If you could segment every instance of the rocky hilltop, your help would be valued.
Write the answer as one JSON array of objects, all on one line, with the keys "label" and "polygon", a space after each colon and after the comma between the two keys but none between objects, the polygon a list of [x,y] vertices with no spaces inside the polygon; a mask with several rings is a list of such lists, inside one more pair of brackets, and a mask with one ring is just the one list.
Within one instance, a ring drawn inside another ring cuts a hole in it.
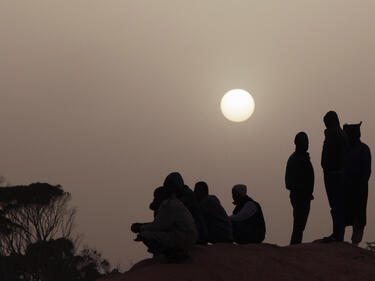
[{"label": "rocky hilltop", "polygon": [[146,259],[136,264],[128,271],[123,274],[104,277],[99,281],[211,281],[289,281],[293,280],[310,281],[375,281],[375,256],[373,252],[344,243],[332,243],[328,244],[318,243],[309,243],[293,246],[283,247],[267,244],[237,245],[225,244],[218,244],[211,246],[196,246],[192,252],[189,260],[180,264],[166,264],[163,259]]}]

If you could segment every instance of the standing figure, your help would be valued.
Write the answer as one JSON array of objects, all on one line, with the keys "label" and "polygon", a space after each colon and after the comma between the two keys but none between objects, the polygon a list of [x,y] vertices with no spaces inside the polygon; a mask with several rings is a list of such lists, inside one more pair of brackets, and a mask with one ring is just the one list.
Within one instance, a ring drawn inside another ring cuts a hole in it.
[{"label": "standing figure", "polygon": [[255,201],[247,195],[247,189],[246,185],[239,184],[232,187],[233,204],[236,206],[230,219],[232,223],[233,235],[233,241],[240,244],[255,243],[261,243],[265,238],[265,233],[266,231],[264,218],[262,210],[260,204]]},{"label": "standing figure", "polygon": [[206,224],[208,233],[208,242],[213,243],[231,243],[233,240],[232,226],[229,218],[225,210],[221,204],[218,198],[214,195],[209,195],[207,182],[200,181],[195,184],[194,193],[197,200],[199,204],[200,210]]},{"label": "standing figure", "polygon": [[344,237],[345,227],[344,187],[343,178],[343,172],[346,162],[347,147],[348,147],[346,135],[341,128],[337,113],[333,111],[329,111],[324,117],[324,122],[326,127],[325,136],[322,153],[321,163],[324,173],[324,181],[327,195],[330,207],[333,224],[333,233],[329,236],[323,238],[323,242],[343,241]]},{"label": "standing figure", "polygon": [[346,226],[350,225],[353,227],[353,231],[351,240],[354,245],[358,245],[362,240],[365,226],[366,226],[366,215],[368,192],[368,183],[371,173],[371,153],[369,147],[360,140],[361,135],[360,128],[362,122],[358,124],[344,125],[344,130],[348,136],[349,148],[346,168],[344,171],[346,216]]},{"label": "standing figure", "polygon": [[178,198],[177,200],[177,195],[182,188],[183,183],[174,177],[172,172],[165,180],[163,188],[164,188],[166,196],[165,200],[161,202],[153,222],[149,223],[136,223],[132,224],[131,229],[134,233],[138,233],[137,237],[135,241],[142,241],[147,247],[149,252],[157,256],[163,254],[166,256],[169,262],[178,262],[187,258],[188,256],[188,252],[194,245],[197,239],[197,232],[194,220],[190,212]]},{"label": "standing figure", "polygon": [[290,242],[290,244],[298,244],[302,242],[303,234],[307,221],[310,210],[310,203],[313,198],[314,178],[314,172],[313,167],[310,161],[310,157],[308,152],[309,142],[307,134],[302,131],[295,136],[294,142],[296,147],[294,153],[289,157],[286,168],[285,179],[286,188],[290,191],[290,199],[293,209],[293,230]]}]

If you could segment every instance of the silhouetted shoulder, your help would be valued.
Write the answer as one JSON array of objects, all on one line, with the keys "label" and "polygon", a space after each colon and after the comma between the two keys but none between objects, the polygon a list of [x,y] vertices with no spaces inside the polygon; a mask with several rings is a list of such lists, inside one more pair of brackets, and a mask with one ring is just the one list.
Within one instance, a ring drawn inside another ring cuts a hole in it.
[{"label": "silhouetted shoulder", "polygon": [[361,146],[363,150],[368,152],[370,155],[371,153],[370,147],[366,144],[362,142],[361,141]]}]

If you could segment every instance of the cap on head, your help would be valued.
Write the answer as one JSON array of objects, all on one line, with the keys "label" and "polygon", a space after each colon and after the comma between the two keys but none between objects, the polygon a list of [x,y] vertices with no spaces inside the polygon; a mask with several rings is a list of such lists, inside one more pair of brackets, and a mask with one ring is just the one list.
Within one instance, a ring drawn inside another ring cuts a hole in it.
[{"label": "cap on head", "polygon": [[240,195],[244,197],[247,195],[247,189],[246,185],[242,184],[236,184],[238,185],[234,185],[232,189],[232,191],[235,191]]},{"label": "cap on head", "polygon": [[202,181],[195,183],[194,193],[198,201],[199,201],[204,198],[208,196],[208,186],[206,182]]},{"label": "cap on head", "polygon": [[339,119],[337,113],[334,111],[330,111],[326,113],[323,119],[325,124],[327,128],[330,128],[339,127],[340,125]]},{"label": "cap on head", "polygon": [[180,173],[176,172],[172,172],[174,173],[170,173],[166,178],[163,185],[168,195],[170,195],[174,193],[177,194],[182,190],[184,186],[184,182],[182,177]]}]

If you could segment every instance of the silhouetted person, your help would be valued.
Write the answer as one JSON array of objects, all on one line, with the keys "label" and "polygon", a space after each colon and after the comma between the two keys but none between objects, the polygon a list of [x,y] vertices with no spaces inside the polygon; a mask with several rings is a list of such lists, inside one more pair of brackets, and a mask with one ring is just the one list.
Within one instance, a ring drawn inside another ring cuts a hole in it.
[{"label": "silhouetted person", "polygon": [[182,201],[182,202],[187,208],[191,213],[194,219],[198,233],[198,237],[197,242],[199,244],[207,244],[208,234],[207,227],[201,212],[198,202],[195,197],[194,192],[186,185],[184,183],[182,176],[177,172],[171,174],[179,183],[179,189],[177,193],[177,198]]},{"label": "silhouetted person", "polygon": [[366,227],[366,215],[368,192],[368,183],[371,173],[371,153],[369,147],[360,140],[361,134],[360,129],[361,124],[344,125],[344,130],[348,136],[349,148],[346,168],[344,169],[345,195],[346,225],[352,225],[353,229],[352,237],[351,239],[353,244],[357,245],[362,241],[365,225]]},{"label": "silhouetted person", "polygon": [[232,203],[236,206],[230,219],[232,223],[233,234],[234,242],[241,244],[254,243],[260,243],[264,240],[266,231],[265,227],[265,223],[263,213],[260,205],[255,201],[247,195],[247,187],[241,184],[237,184],[232,189],[232,195],[234,202]]},{"label": "silhouetted person", "polygon": [[329,111],[324,117],[324,122],[326,127],[325,136],[322,153],[321,163],[324,173],[324,181],[328,199],[331,210],[331,214],[333,222],[333,232],[330,236],[322,238],[324,242],[343,241],[344,237],[345,227],[344,189],[343,172],[346,162],[347,147],[348,148],[346,135],[341,128],[337,114],[333,111]]},{"label": "silhouetted person", "polygon": [[164,189],[162,185],[161,187],[156,188],[154,191],[154,197],[152,202],[150,203],[149,207],[153,212],[154,210],[154,217],[156,217],[158,210],[162,202],[167,199],[167,194]]},{"label": "silhouetted person", "polygon": [[[195,197],[194,193],[186,184],[185,186],[182,176],[176,172],[169,175],[179,182],[179,189],[176,194],[177,198],[184,204],[191,213],[194,219],[198,233],[198,237],[197,242],[199,244],[206,244],[208,240],[208,231],[197,200]],[[156,214],[159,206],[163,200],[165,200],[166,195],[164,191],[163,187],[158,187],[154,192],[154,199],[150,205],[150,209],[154,211],[154,214]]]},{"label": "silhouetted person", "polygon": [[314,178],[314,171],[310,159],[309,153],[307,152],[309,145],[307,133],[301,132],[296,135],[294,142],[295,144],[295,152],[289,157],[286,168],[285,181],[286,187],[290,192],[290,199],[293,209],[293,230],[290,242],[290,244],[298,244],[302,242],[303,234],[310,210],[310,203],[313,198]]},{"label": "silhouetted person", "polygon": [[194,193],[197,200],[208,231],[208,242],[213,243],[220,243],[231,242],[233,241],[232,226],[229,218],[226,212],[222,206],[218,198],[213,195],[209,195],[207,183],[202,181],[195,184]]},{"label": "silhouetted person", "polygon": [[176,175],[176,173],[171,173],[165,180],[163,188],[165,189],[166,195],[167,198],[161,203],[153,222],[144,224],[138,223],[133,224],[131,228],[132,232],[139,233],[135,241],[141,241],[148,247],[148,251],[156,255],[165,254],[169,262],[177,262],[186,259],[188,256],[188,250],[192,248],[196,241],[197,237],[197,233],[194,220],[190,212],[178,198],[177,200],[177,195],[182,188],[183,183]]}]

